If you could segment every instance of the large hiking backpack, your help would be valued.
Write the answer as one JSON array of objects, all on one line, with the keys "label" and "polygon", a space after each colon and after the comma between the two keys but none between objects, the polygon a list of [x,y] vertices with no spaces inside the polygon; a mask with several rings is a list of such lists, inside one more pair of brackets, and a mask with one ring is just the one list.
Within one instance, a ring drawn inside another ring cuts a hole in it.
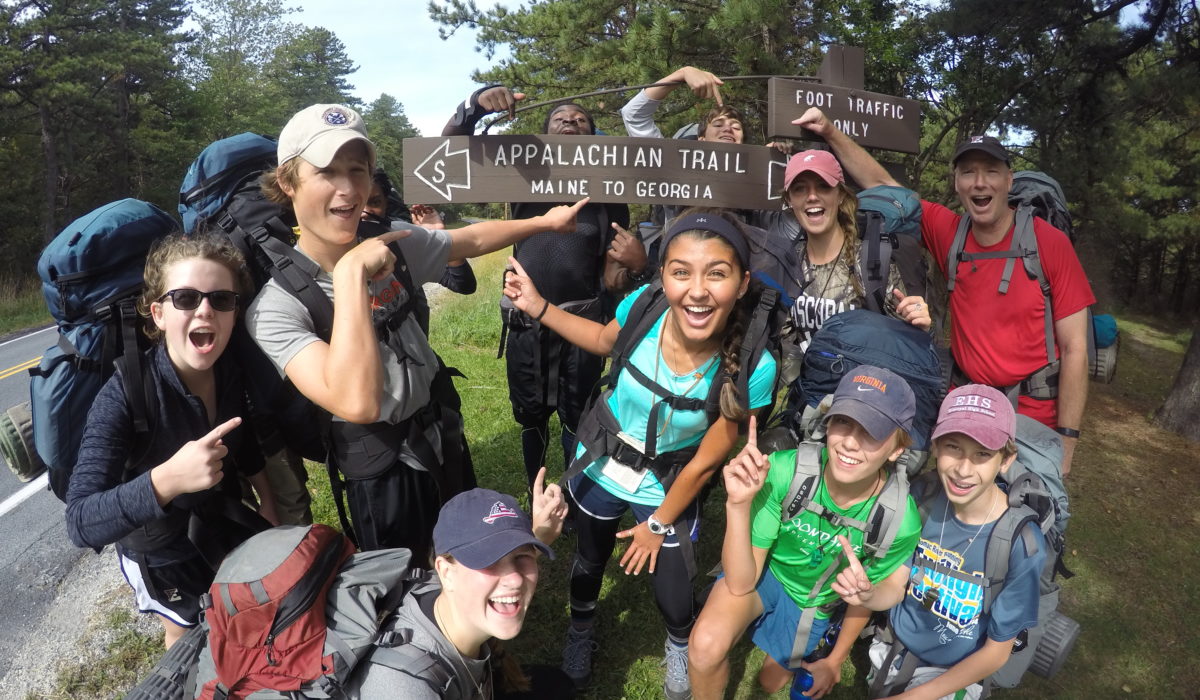
[{"label": "large hiking backpack", "polygon": [[859,275],[864,287],[867,308],[882,314],[886,298],[890,266],[896,263],[908,295],[925,296],[927,269],[920,245],[922,211],[919,198],[912,190],[895,186],[878,186],[865,189],[858,193],[857,223],[861,242],[859,261]]},{"label": "large hiking backpack", "polygon": [[[148,347],[148,339],[142,334],[136,303],[142,291],[145,260],[152,245],[177,228],[175,220],[154,205],[134,199],[125,199],[102,206],[69,224],[43,251],[37,264],[44,296],[59,329],[57,343],[45,352],[39,365],[31,370],[30,392],[34,442],[38,453],[48,468],[51,490],[64,502],[90,406],[113,370],[113,362],[123,356],[131,367],[140,367],[142,351]],[[149,431],[140,372],[131,372],[125,387],[137,432]]]},{"label": "large hiking backpack", "polygon": [[[864,534],[862,558],[884,559],[891,550],[908,507],[909,489],[908,475],[903,468],[890,469],[883,487],[864,520],[860,521],[829,511],[814,500],[822,473],[821,454],[825,446],[822,441],[803,440],[796,447],[795,470],[786,495],[781,504],[781,521],[786,524],[807,511],[827,520],[837,527],[848,526],[860,531]],[[815,606],[801,604],[802,612],[798,626],[789,667],[798,668],[803,656],[817,610]],[[810,599],[814,599],[831,577],[835,577],[845,564],[844,554],[838,547],[817,581],[811,588]],[[814,561],[813,566],[820,566],[820,561]]]},{"label": "large hiking backpack", "polygon": [[[855,309],[831,317],[814,336],[804,356],[800,388],[801,407],[817,407],[825,397],[834,393],[842,376],[860,365],[871,365],[889,369],[904,378],[916,397],[916,412],[913,423],[912,445],[901,459],[904,470],[913,475],[924,463],[929,451],[929,441],[945,390],[938,353],[929,334],[905,322],[865,309]],[[805,430],[802,424],[793,422],[793,431],[803,438]],[[804,414],[797,411],[796,420]]]},{"label": "large hiking backpack", "polygon": [[[222,231],[244,255],[257,291],[271,279],[306,306],[317,336],[328,342],[332,334],[333,304],[311,274],[312,263],[294,248],[296,242],[290,210],[266,198],[258,184],[264,171],[275,167],[277,142],[262,136],[247,133],[216,141],[205,148],[189,168],[181,186],[179,212],[194,230],[204,223],[211,230]],[[265,454],[273,454],[286,446],[311,461],[326,462],[343,529],[353,538],[353,531],[344,509],[341,478],[330,457],[331,430],[355,430],[351,424],[339,422],[331,426],[330,415],[306,398],[280,373],[253,340],[242,322],[235,329],[228,348],[249,378],[248,392]],[[419,299],[400,245],[393,243],[389,248],[397,258],[391,275],[409,294],[409,300],[390,317],[376,320],[376,333],[382,338],[396,330],[416,309]],[[448,463],[463,464],[469,474],[469,458],[461,430],[461,417],[444,419],[446,440],[441,447],[429,444],[419,450],[418,460],[432,455]],[[391,228],[421,229],[403,221],[382,222],[377,220],[359,222],[358,235],[362,238],[379,235]],[[453,482],[443,489],[444,499],[455,493]],[[453,388],[448,376],[440,386]]]},{"label": "large hiking backpack", "polygon": [[[275,166],[277,142],[258,134],[244,133],[213,142],[190,165],[181,184],[178,209],[187,235],[203,229],[224,234],[246,259],[256,293],[272,277],[301,300],[311,314],[318,336],[328,338],[332,330],[333,306],[318,285],[294,264],[297,255],[290,211],[264,197],[258,183],[263,172]],[[312,461],[324,461],[327,455],[326,432],[327,416],[284,379],[249,335],[243,322],[236,326],[228,348],[249,377],[248,388],[265,454],[273,454],[286,446]]]},{"label": "large hiking backpack", "polygon": [[191,630],[161,658],[153,671],[127,697],[136,700],[179,700],[197,698],[253,698],[259,700],[341,697],[346,681],[379,641],[380,621],[397,608],[419,572],[409,572],[410,552],[397,548],[356,554],[348,538],[329,527],[318,524],[310,526],[281,526],[256,535],[231,552],[219,569],[209,593],[201,600],[206,607],[201,624]]},{"label": "large hiking backpack", "polygon": [[[962,216],[948,252],[947,265],[947,292],[952,294],[957,280],[959,263],[980,259],[1005,258],[1006,262],[998,292],[1006,295],[1017,258],[1021,260],[1022,266],[1029,279],[1038,282],[1044,301],[1044,330],[1047,364],[1022,381],[1010,387],[1000,387],[1015,405],[1020,394],[1042,399],[1057,398],[1059,363],[1056,348],[1051,289],[1040,260],[1033,219],[1038,216],[1065,233],[1074,242],[1074,229],[1064,193],[1058,182],[1047,174],[1036,171],[1018,171],[1013,174],[1013,180],[1008,199],[1010,205],[1016,207],[1014,230],[1010,249],[1002,253],[965,253],[966,240],[972,221],[966,214]],[[1111,382],[1114,373],[1118,346],[1115,341],[1098,344],[1098,333],[1104,334],[1107,324],[1106,320],[1098,324],[1090,306],[1087,310],[1087,347],[1090,377],[1104,383]],[[1105,352],[1098,354],[1098,348],[1103,348]]]},{"label": "large hiking backpack", "polygon": [[[997,521],[988,539],[985,556],[982,612],[987,615],[1003,588],[1008,572],[1012,548],[1019,538],[1031,554],[1037,551],[1037,543],[1026,526],[1032,523],[1042,532],[1048,552],[1041,574],[1037,624],[1018,635],[1008,662],[984,681],[984,687],[1016,687],[1027,670],[1049,679],[1059,671],[1073,648],[1080,629],[1079,624],[1058,611],[1060,585],[1056,576],[1073,576],[1061,561],[1065,550],[1064,532],[1069,514],[1061,472],[1062,446],[1059,436],[1046,426],[1031,418],[1018,413],[1016,437],[1018,459],[997,480],[1008,495],[1008,508]],[[936,472],[929,472],[913,484],[913,492],[924,520],[942,489]],[[910,679],[901,677],[892,681],[892,687],[901,687]],[[893,644],[897,650],[904,646],[894,639]],[[957,578],[956,573],[946,569],[944,573]]]}]

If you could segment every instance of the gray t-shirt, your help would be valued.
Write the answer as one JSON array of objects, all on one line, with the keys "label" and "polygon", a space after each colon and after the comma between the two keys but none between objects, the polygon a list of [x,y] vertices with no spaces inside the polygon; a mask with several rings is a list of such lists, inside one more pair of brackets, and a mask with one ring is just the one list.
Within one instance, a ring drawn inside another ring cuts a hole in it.
[{"label": "gray t-shirt", "polygon": [[452,689],[443,694],[427,679],[386,666],[385,650],[379,650],[371,663],[364,664],[357,668],[348,685],[348,697],[369,700],[380,698],[392,698],[407,700],[441,700],[444,696],[475,700],[491,700],[493,696],[492,680],[490,676],[490,653],[486,644],[482,646],[483,657],[478,659],[460,655],[436,625],[433,605],[440,591],[436,578],[431,576],[431,582],[408,594],[398,612],[385,626],[385,630],[411,629],[411,638],[406,645],[410,653],[414,648],[440,659],[440,666],[453,674],[450,681]]},{"label": "gray t-shirt", "polygon": [[[414,315],[410,315],[399,327],[380,337],[380,351],[385,373],[380,420],[392,423],[403,421],[430,401],[430,386],[438,367],[436,356]],[[246,320],[248,330],[283,375],[287,364],[303,349],[319,339],[311,316],[302,302],[271,280],[263,288],[248,308]],[[413,233],[398,242],[415,285],[439,280],[448,261],[451,239],[445,230],[430,230],[406,225]],[[377,324],[394,314],[409,298],[410,292],[393,275],[370,283],[373,319]],[[333,279],[305,255],[300,263],[333,301]]]}]

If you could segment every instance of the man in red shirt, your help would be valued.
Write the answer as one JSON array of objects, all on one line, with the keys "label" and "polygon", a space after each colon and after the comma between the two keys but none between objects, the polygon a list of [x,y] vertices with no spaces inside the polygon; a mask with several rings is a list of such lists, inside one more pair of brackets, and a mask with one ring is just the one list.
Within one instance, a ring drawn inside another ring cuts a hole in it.
[{"label": "man in red shirt", "polygon": [[[999,293],[1000,283],[1008,257],[975,258],[958,262],[954,292],[950,294],[952,358],[970,381],[1004,389],[1021,382],[1047,365],[1046,304],[1039,286],[1018,264],[1006,293]],[[1054,340],[1059,366],[1057,398],[1041,399],[1020,395],[1017,410],[1057,430],[1062,436],[1064,448],[1063,475],[1069,471],[1087,396],[1087,307],[1096,301],[1078,258],[1067,236],[1039,217],[1033,223],[1041,263],[1050,287]],[[961,205],[971,222],[963,253],[1004,253],[1011,248],[1016,214],[1007,201],[1013,178],[1008,153],[996,138],[975,135],[957,146],[952,161],[954,187]],[[812,108],[794,123],[823,136],[847,172],[863,187],[898,184],[873,157],[838,129],[819,109]],[[944,276],[947,272],[948,256],[961,216],[939,204],[923,201],[922,238]]]}]

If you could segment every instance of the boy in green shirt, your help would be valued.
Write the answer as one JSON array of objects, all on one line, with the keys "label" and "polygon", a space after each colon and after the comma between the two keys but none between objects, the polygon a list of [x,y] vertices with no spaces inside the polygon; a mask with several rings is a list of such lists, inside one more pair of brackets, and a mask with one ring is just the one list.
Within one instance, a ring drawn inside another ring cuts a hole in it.
[{"label": "boy in green shirt", "polygon": [[[724,468],[727,520],[722,556],[724,577],[718,580],[692,631],[689,656],[691,683],[696,700],[721,697],[728,678],[728,652],[747,627],[752,627],[752,639],[768,656],[758,680],[766,691],[775,692],[791,680],[790,658],[811,654],[829,626],[829,617],[839,597],[831,586],[836,576],[827,574],[833,559],[838,569],[846,563],[837,535],[847,536],[858,557],[864,557],[864,533],[844,521],[866,521],[888,480],[888,466],[909,444],[916,399],[904,380],[889,370],[863,365],[847,373],[840,382],[827,415],[825,446],[821,451],[821,471],[812,499],[816,508],[802,510],[795,518],[783,523],[782,513],[796,467],[797,451],[788,449],[765,456],[757,449],[753,422],[747,446]],[[883,557],[863,560],[868,578],[875,583],[905,574],[902,565],[912,556],[921,528],[918,510],[907,496],[896,538]],[[841,665],[870,614],[863,608],[849,607],[837,643],[827,658],[799,664],[814,676],[810,697],[820,698],[839,680]],[[795,640],[802,617],[811,622],[808,640]]]}]

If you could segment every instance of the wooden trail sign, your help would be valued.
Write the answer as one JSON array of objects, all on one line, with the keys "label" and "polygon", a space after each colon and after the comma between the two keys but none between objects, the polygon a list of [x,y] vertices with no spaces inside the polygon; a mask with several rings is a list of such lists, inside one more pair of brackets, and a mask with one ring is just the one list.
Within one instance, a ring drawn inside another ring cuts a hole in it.
[{"label": "wooden trail sign", "polygon": [[813,139],[812,133],[791,124],[792,120],[799,118],[809,107],[818,107],[846,134],[863,146],[913,153],[920,153],[920,104],[914,100],[839,86],[781,78],[771,78],[768,87],[768,133],[778,137]]},{"label": "wooden trail sign", "polygon": [[404,139],[404,163],[412,170],[404,174],[405,201],[432,204],[495,202],[571,202],[588,195],[595,202],[691,205],[754,209],[779,209],[785,161],[780,151],[760,146],[686,140],[564,135],[499,135]]}]

